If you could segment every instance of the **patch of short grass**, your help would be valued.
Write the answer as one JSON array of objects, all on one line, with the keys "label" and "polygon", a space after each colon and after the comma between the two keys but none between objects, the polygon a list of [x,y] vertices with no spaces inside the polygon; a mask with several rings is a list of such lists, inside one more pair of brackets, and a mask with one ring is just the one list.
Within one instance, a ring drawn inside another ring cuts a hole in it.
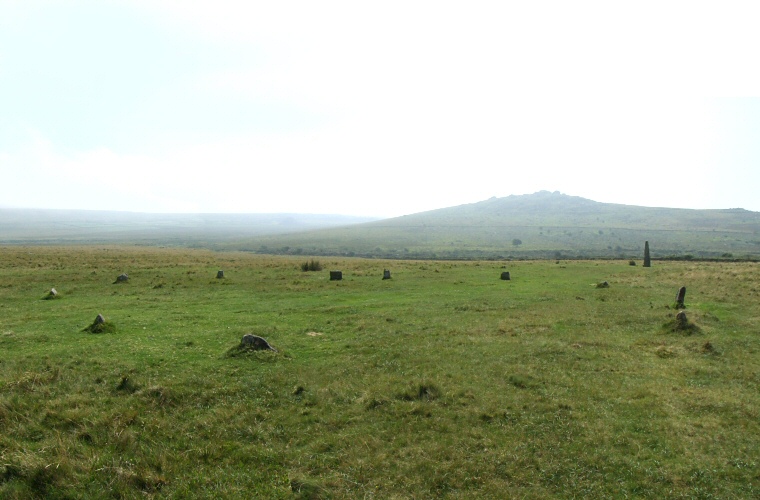
[{"label": "patch of short grass", "polygon": [[[504,262],[390,261],[324,258],[325,269],[342,269],[344,280],[331,283],[326,272],[301,273],[296,258],[139,247],[7,247],[0,253],[0,454],[0,496],[10,498],[61,497],[337,498],[670,497],[750,498],[757,495],[760,440],[760,393],[758,385],[758,267],[753,264],[656,263],[650,270],[624,261]],[[679,286],[687,286],[686,313],[698,330],[685,335],[662,326],[675,316],[671,301]],[[106,335],[82,335],[83,320],[101,312],[118,327]],[[240,351],[241,336],[253,330],[279,351]],[[38,300],[52,282],[65,296],[65,300]],[[110,282],[128,268],[130,283],[115,287]],[[218,269],[225,269],[224,286],[212,279]],[[511,282],[498,279],[504,265],[511,271]],[[382,281],[382,269],[392,269],[394,279]]]}]

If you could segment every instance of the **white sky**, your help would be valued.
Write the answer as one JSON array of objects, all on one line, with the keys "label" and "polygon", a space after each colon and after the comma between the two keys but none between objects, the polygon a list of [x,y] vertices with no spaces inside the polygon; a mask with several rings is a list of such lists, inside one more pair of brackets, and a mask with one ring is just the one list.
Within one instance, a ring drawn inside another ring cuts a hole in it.
[{"label": "white sky", "polygon": [[0,207],[78,208],[156,212],[299,212],[394,216],[540,190],[558,191],[599,201],[650,206],[760,209],[760,65],[758,61],[760,8],[754,2],[476,1],[189,1],[185,0],[79,1],[0,0]]}]

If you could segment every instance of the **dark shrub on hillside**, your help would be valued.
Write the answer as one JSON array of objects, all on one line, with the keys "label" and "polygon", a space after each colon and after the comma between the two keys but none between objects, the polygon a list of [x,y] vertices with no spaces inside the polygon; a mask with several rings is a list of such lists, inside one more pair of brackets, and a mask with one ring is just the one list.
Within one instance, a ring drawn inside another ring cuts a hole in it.
[{"label": "dark shrub on hillside", "polygon": [[320,261],[316,261],[313,259],[310,260],[312,261],[308,261],[301,264],[301,270],[305,272],[310,271],[321,271],[322,269],[322,265],[318,262]]}]

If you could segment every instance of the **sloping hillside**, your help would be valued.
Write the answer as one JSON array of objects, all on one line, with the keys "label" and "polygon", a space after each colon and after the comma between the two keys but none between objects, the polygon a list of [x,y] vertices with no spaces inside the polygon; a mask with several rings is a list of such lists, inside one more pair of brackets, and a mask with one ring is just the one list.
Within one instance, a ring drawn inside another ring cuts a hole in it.
[{"label": "sloping hillside", "polygon": [[760,213],[740,209],[704,210],[653,208],[601,203],[577,197],[543,191],[535,194],[494,198],[481,202],[368,223],[346,228],[327,229],[283,236],[262,237],[236,243],[236,247],[258,252],[318,255],[351,255],[398,258],[474,258],[637,257],[641,255],[645,241],[650,241],[653,257],[690,256],[706,258],[721,257],[747,258],[760,256]]}]

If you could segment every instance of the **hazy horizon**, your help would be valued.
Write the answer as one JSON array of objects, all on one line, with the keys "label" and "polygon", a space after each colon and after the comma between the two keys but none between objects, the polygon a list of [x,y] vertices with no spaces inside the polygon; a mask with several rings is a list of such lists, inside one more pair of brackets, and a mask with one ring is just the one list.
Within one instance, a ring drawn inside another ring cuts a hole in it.
[{"label": "hazy horizon", "polygon": [[[455,208],[459,206],[487,201],[494,198],[505,198],[513,196],[528,196],[543,193],[559,193],[555,191],[541,190],[535,193],[515,194],[502,197],[497,197],[461,204],[442,207],[436,207],[419,212],[389,216],[358,215],[349,213],[294,212],[290,211],[282,212],[189,212],[170,211],[157,212],[134,210],[113,210],[91,209],[65,208],[21,207],[0,205],[0,210],[24,210],[102,212],[111,212],[129,214],[156,215],[267,215],[275,216],[277,215],[317,216],[350,218],[363,219],[385,219],[448,208]],[[601,203],[616,204],[628,206],[638,206],[648,208],[668,208],[692,210],[700,210],[686,207],[670,207],[635,205],[611,202],[598,202]],[[749,210],[743,207],[722,207],[706,210],[723,210],[740,209]],[[574,194],[558,192],[562,195],[576,197]],[[596,202],[599,201],[581,197],[581,198]],[[760,211],[750,210],[756,213]]]},{"label": "hazy horizon", "polygon": [[642,2],[629,6],[606,2],[475,2],[467,4],[387,2],[377,6],[351,2],[248,3],[239,1],[183,2],[175,0],[60,3],[0,0],[0,207],[118,211],[142,213],[311,213],[385,218],[547,190],[607,203],[655,207],[760,211],[760,97],[760,74],[752,64],[760,36],[754,25],[754,5],[737,1],[708,6],[679,2]]}]

